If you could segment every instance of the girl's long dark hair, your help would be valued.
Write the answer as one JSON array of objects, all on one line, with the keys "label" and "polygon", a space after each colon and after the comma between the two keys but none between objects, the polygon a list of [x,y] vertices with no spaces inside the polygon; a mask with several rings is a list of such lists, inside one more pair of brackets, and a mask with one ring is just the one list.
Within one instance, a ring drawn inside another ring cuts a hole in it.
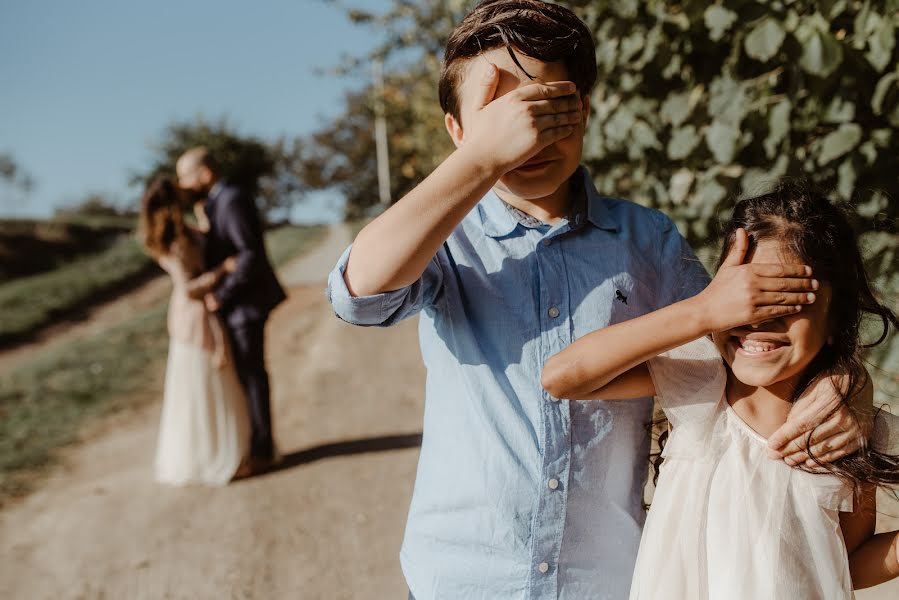
[{"label": "girl's long dark hair", "polygon": [[[847,382],[843,389],[834,389],[845,405],[869,384],[869,376],[862,360],[862,350],[882,343],[887,338],[890,326],[899,327],[899,320],[892,310],[880,303],[871,289],[857,240],[844,207],[830,202],[822,193],[800,180],[784,180],[772,192],[738,202],[729,223],[725,227],[723,244],[718,266],[734,244],[737,228],[744,228],[749,235],[751,244],[766,239],[779,241],[787,252],[812,268],[814,277],[831,285],[832,296],[829,312],[830,338],[802,375],[793,395],[794,402],[820,378],[835,375],[845,375]],[[857,486],[862,483],[893,485],[899,483],[899,457],[864,447],[858,452],[832,463],[823,463],[809,452],[813,461],[826,470]],[[880,333],[866,345],[862,339],[862,327],[873,320]]]},{"label": "girl's long dark hair", "polygon": [[157,175],[148,185],[142,198],[139,230],[140,241],[149,254],[157,258],[168,253],[173,242],[184,237],[184,224],[178,189],[174,182],[170,177],[163,175]]}]

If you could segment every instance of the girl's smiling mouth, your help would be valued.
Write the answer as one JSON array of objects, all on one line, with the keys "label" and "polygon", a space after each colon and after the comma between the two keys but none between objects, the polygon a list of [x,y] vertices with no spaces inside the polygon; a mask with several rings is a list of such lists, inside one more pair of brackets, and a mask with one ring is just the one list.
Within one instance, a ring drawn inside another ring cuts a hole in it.
[{"label": "girl's smiling mouth", "polygon": [[790,345],[788,341],[773,335],[767,334],[763,334],[751,333],[732,337],[732,342],[736,347],[736,353],[741,356],[756,358],[763,358],[780,349]]}]

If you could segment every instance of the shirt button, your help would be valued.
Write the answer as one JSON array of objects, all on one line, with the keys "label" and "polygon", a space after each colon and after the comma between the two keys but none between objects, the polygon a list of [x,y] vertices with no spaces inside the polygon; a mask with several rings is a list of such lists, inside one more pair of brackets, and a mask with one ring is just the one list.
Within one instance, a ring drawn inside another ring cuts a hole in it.
[{"label": "shirt button", "polygon": [[537,567],[539,572],[544,574],[548,572],[549,568],[549,564],[545,562],[541,562]]},{"label": "shirt button", "polygon": [[549,246],[552,244],[552,240],[548,238],[542,241],[543,245],[548,247]]},{"label": "shirt button", "polygon": [[560,310],[556,307],[554,306],[550,308],[549,307],[548,314],[551,318],[555,318],[559,316],[560,314]]},{"label": "shirt button", "polygon": [[548,485],[549,489],[554,490],[556,490],[559,486],[559,482],[556,478],[552,478],[548,480]]}]

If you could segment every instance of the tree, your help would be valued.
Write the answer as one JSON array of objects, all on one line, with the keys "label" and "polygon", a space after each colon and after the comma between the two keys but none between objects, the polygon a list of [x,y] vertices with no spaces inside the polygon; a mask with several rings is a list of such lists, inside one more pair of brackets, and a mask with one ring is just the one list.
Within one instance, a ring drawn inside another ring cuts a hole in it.
[{"label": "tree", "polygon": [[155,158],[149,170],[134,174],[133,182],[144,184],[158,173],[174,174],[176,160],[188,149],[197,146],[206,146],[216,159],[223,177],[256,198],[259,208],[265,213],[277,208],[282,208],[296,200],[297,185],[285,170],[284,165],[290,158],[290,148],[281,141],[270,144],[256,137],[238,134],[224,119],[217,122],[211,122],[199,117],[197,120],[172,123],[163,132],[161,138],[154,146]]},{"label": "tree", "polygon": [[25,193],[27,195],[33,190],[35,183],[33,177],[21,168],[12,155],[7,153],[0,153],[0,179],[6,184]]},{"label": "tree", "polygon": [[[374,87],[370,85],[346,95],[343,113],[324,127],[297,142],[296,147],[301,148],[292,164],[291,170],[297,179],[310,189],[338,189],[346,199],[345,217],[350,220],[362,217],[378,204],[378,187],[374,127]],[[452,148],[451,140],[444,130],[435,88],[426,73],[435,67],[436,59],[422,61],[415,70],[386,76],[383,99],[388,126],[391,196],[395,200],[407,193],[435,168]]]}]

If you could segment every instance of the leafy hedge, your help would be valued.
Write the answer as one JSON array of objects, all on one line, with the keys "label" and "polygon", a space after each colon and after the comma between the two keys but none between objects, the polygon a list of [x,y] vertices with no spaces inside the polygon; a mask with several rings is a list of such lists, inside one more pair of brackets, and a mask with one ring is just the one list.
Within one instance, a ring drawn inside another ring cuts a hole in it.
[{"label": "leafy hedge", "polygon": [[[608,2],[573,0],[566,3],[576,9],[595,34],[600,83],[593,96],[594,111],[585,142],[585,156],[600,190],[659,208],[673,217],[695,248],[716,246],[719,221],[728,217],[735,198],[760,192],[782,176],[805,176],[832,194],[834,201],[850,201],[870,271],[885,302],[898,310],[899,272],[899,53],[896,48],[899,25],[899,2],[782,0],[778,2],[730,0],[715,3],[620,0]],[[893,342],[874,351],[872,369],[878,380],[882,400],[896,400],[899,389],[899,344]]]},{"label": "leafy hedge", "polygon": [[575,7],[595,33],[600,76],[593,100],[594,113],[586,141],[586,158],[602,191],[628,197],[660,208],[676,218],[694,246],[713,239],[718,220],[726,217],[736,195],[762,192],[766,184],[784,175],[805,175],[840,199],[855,202],[856,225],[867,234],[874,269],[884,277],[895,270],[899,205],[889,199],[896,195],[899,166],[899,66],[896,48],[899,2],[798,1],[769,2],[728,0],[716,3],[621,0],[609,2],[575,0],[567,3]]}]

